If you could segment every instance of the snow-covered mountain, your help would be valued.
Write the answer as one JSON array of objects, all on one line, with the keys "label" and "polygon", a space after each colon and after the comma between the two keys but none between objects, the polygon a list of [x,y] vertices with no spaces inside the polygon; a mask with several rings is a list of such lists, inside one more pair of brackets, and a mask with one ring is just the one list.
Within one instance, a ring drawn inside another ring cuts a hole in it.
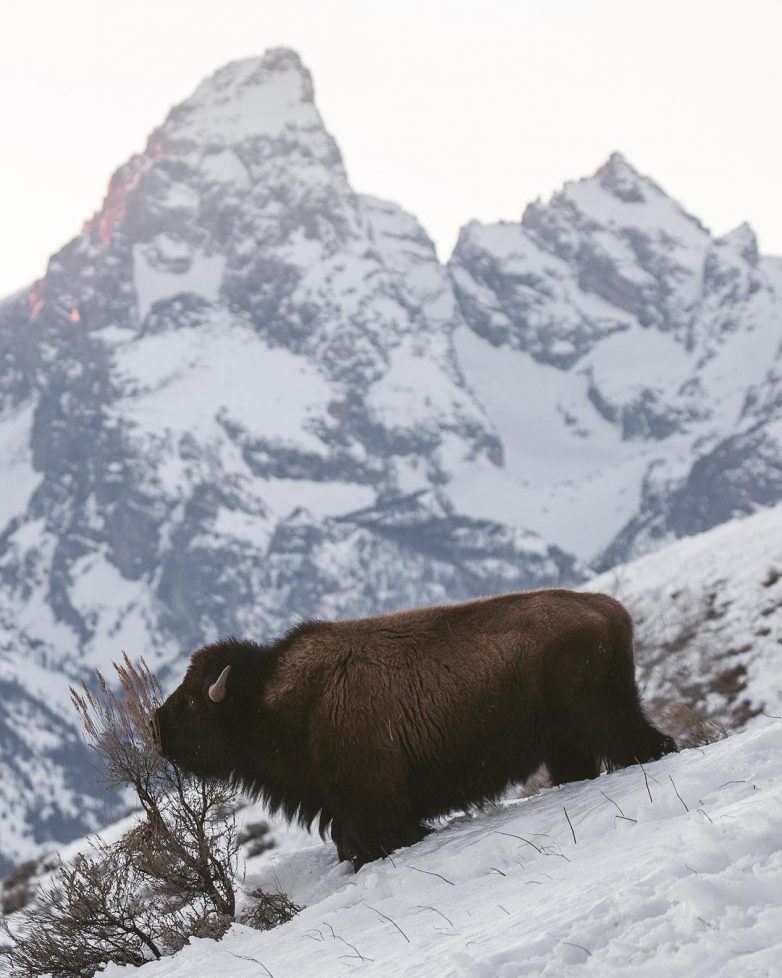
[{"label": "snow-covered mountain", "polygon": [[745,225],[717,239],[650,180],[638,173],[617,153],[592,177],[568,184],[548,202],[528,205],[521,222],[464,227],[449,265],[460,306],[469,328],[458,331],[455,344],[467,379],[488,410],[505,450],[505,469],[498,475],[476,464],[451,487],[458,506],[476,515],[490,510],[501,519],[511,511],[546,539],[603,568],[782,499],[780,349],[782,341],[782,260],[760,257],[753,231]]},{"label": "snow-covered mountain", "polygon": [[224,633],[271,637],[302,616],[346,616],[537,586],[583,583],[588,562],[604,566],[782,498],[777,435],[782,407],[782,262],[760,258],[748,228],[718,240],[617,155],[594,177],[569,185],[547,205],[531,205],[520,224],[466,227],[446,268],[418,223],[397,206],[353,192],[337,146],[319,119],[309,74],[292,51],[276,50],[218,70],[151,135],[145,149],[114,174],[102,208],[51,262],[43,279],[0,305],[0,689],[0,867],[107,821],[111,811],[74,728],[67,686],[128,650],[174,681],[193,647]]}]

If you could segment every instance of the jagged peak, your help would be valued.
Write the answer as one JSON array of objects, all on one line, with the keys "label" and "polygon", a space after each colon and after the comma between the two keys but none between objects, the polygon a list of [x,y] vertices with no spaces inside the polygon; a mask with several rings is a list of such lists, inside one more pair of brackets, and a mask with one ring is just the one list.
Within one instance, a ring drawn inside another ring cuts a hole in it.
[{"label": "jagged peak", "polygon": [[758,244],[756,235],[750,224],[745,221],[732,230],[714,241],[716,245],[726,247],[736,252],[751,265],[756,265],[759,258]]},{"label": "jagged peak", "polygon": [[193,95],[172,110],[159,133],[164,139],[187,140],[198,144],[231,145],[256,136],[275,136],[291,128],[322,129],[322,123],[314,103],[314,93],[311,75],[296,52],[287,48],[274,48],[262,55],[234,61],[220,68],[198,86]]},{"label": "jagged peak", "polygon": [[585,178],[598,181],[603,189],[614,197],[626,203],[642,203],[649,199],[650,192],[655,195],[667,196],[663,190],[656,183],[633,166],[621,152],[613,151],[607,161],[599,167],[592,178]]},{"label": "jagged peak", "polygon": [[288,75],[296,77],[302,82],[301,96],[303,101],[313,101],[313,93],[312,78],[297,52],[292,49],[281,47],[267,50],[264,54],[235,60],[224,65],[203,81],[198,87],[194,95],[211,92],[235,95],[244,88],[262,86],[275,76]]},{"label": "jagged peak", "polygon": [[[552,199],[551,204],[558,205],[564,203],[599,223],[624,224],[657,229],[699,248],[703,248],[711,235],[698,218],[688,212],[658,184],[634,167],[621,152],[614,151],[592,176],[569,182]],[[534,220],[539,207],[533,207],[529,220]]]}]

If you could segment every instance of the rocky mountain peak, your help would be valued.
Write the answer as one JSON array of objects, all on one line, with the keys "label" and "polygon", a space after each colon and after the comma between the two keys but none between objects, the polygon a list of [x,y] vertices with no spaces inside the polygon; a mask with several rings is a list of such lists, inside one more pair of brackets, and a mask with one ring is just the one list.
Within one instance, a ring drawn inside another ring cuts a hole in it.
[{"label": "rocky mountain peak", "polygon": [[269,50],[262,56],[235,61],[221,68],[199,85],[193,95],[171,111],[163,126],[151,139],[154,146],[155,136],[175,142],[216,151],[227,146],[234,146],[258,137],[278,138],[282,135],[322,128],[322,123],[315,107],[311,75],[294,51],[283,48]]},{"label": "rocky mountain peak", "polygon": [[621,152],[613,151],[605,163],[598,168],[593,177],[576,182],[582,184],[592,181],[598,182],[603,191],[626,204],[638,204],[646,202],[655,197],[666,197],[665,192],[656,183],[633,166]]},{"label": "rocky mountain peak", "polygon": [[749,223],[744,222],[715,241],[715,245],[733,251],[748,264],[753,267],[757,266],[759,259],[759,248],[756,234]]}]

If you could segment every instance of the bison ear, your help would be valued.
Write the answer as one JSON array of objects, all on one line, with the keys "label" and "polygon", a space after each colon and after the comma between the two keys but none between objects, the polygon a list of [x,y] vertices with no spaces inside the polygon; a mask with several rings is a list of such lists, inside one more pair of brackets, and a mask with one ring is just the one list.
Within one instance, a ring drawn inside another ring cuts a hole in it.
[{"label": "bison ear", "polygon": [[224,699],[226,692],[226,682],[231,666],[227,665],[222,671],[217,679],[209,688],[208,693],[209,697],[213,702],[218,703]]}]

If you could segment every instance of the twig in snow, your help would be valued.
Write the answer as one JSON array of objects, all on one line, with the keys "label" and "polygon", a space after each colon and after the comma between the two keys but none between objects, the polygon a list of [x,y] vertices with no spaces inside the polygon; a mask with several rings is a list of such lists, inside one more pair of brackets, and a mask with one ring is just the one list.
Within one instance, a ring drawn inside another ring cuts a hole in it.
[{"label": "twig in snow", "polygon": [[420,873],[437,877],[441,879],[450,885],[455,886],[456,884],[442,875],[438,873],[424,870],[409,864],[405,864],[406,868],[409,868]]},{"label": "twig in snow", "polygon": [[671,775],[669,773],[669,778],[676,794],[683,806],[685,811],[689,812],[689,808],[681,796],[675,784]]},{"label": "twig in snow", "polygon": [[542,853],[542,849],[528,839],[512,833],[504,832],[497,830],[496,829],[494,834],[498,834],[509,837],[515,838],[525,843],[535,849],[537,852]]},{"label": "twig in snow", "polygon": [[373,907],[367,904],[363,904],[381,917],[390,922],[398,931],[408,943],[411,943],[409,938],[399,925],[389,916],[385,914]]},{"label": "twig in snow", "polygon": [[719,788],[720,788],[736,783],[747,783],[747,779],[733,779],[735,780],[730,780],[720,785]]},{"label": "twig in snow", "polygon": [[765,713],[760,714],[764,716],[771,719],[775,719],[779,720],[782,719],[782,717]]},{"label": "twig in snow", "polygon": [[563,805],[563,810],[571,831],[575,845],[577,843],[576,835],[570,818],[567,812],[565,807]]},{"label": "twig in snow", "polygon": [[709,815],[705,810],[703,807],[697,809],[697,813],[698,812],[702,814],[708,819],[711,824],[713,824],[713,821]]},{"label": "twig in snow", "polygon": [[373,962],[375,959],[369,959],[362,955],[360,951],[352,944],[347,941],[343,938],[338,936],[339,937],[335,938],[344,944],[355,952],[355,955],[343,955],[339,957],[344,958],[357,956],[361,961],[366,962]]},{"label": "twig in snow", "polygon": [[620,815],[620,816],[624,818],[624,814],[623,811],[616,801],[611,798],[604,792],[600,790],[601,795],[608,801],[616,807]]},{"label": "twig in snow", "polygon": [[585,947],[579,944],[574,943],[566,941],[559,941],[559,943],[570,946],[580,949],[586,953],[590,958],[593,954]]},{"label": "twig in snow", "polygon": [[490,867],[492,871],[497,873],[502,876],[506,878],[507,874],[501,870],[495,867]]},{"label": "twig in snow", "polygon": [[507,915],[511,915],[509,911],[503,906],[502,905],[498,905],[499,908],[504,911]]},{"label": "twig in snow", "polygon": [[392,856],[388,851],[382,850],[383,854],[383,857],[388,859],[391,863],[394,869],[397,869],[396,864]]},{"label": "twig in snow", "polygon": [[438,914],[453,928],[453,922],[441,911],[435,907],[427,905],[419,905],[417,909],[419,913],[424,910],[430,910]]},{"label": "twig in snow", "polygon": [[653,803],[653,800],[649,784],[649,778],[643,766],[640,761],[639,762],[636,757],[636,761],[641,769],[644,777],[647,792],[651,803]]},{"label": "twig in snow", "polygon": [[629,817],[622,815],[615,815],[614,818],[614,824],[618,820],[625,820],[637,824],[637,819]]},{"label": "twig in snow", "polygon": [[257,964],[264,969],[269,978],[274,978],[272,973],[262,962],[255,958],[250,956],[240,954],[230,951],[226,953],[228,953],[237,958],[253,962]]}]

